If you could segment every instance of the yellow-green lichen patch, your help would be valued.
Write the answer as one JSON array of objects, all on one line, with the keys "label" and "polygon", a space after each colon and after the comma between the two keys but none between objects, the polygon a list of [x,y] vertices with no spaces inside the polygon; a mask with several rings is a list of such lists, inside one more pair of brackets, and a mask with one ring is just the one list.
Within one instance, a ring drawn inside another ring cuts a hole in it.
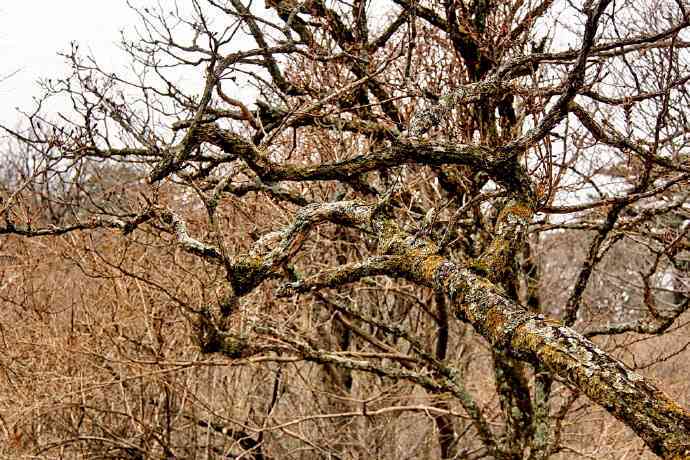
[{"label": "yellow-green lichen patch", "polygon": [[[528,311],[510,300],[499,287],[480,273],[486,266],[483,259],[471,269],[461,269],[454,264],[435,255],[423,257],[424,250],[419,247],[408,247],[402,258],[410,257],[407,273],[418,277],[421,272],[424,279],[450,298],[457,318],[467,321],[498,350],[504,350],[509,356],[538,364],[540,368],[560,377],[635,430],[653,451],[668,458],[688,448],[688,433],[690,429],[690,414],[675,404],[651,383],[599,349],[596,345],[560,322],[547,320],[542,316]],[[542,438],[548,437],[548,430],[541,430],[537,435]]]},{"label": "yellow-green lichen patch", "polygon": [[236,359],[240,358],[246,355],[249,349],[249,345],[247,337],[241,337],[225,336],[220,344],[220,348],[218,351],[225,356]]},{"label": "yellow-green lichen patch", "polygon": [[490,273],[490,268],[486,261],[483,258],[479,259],[480,258],[470,261],[469,268],[479,276],[487,277]]},{"label": "yellow-green lichen patch", "polygon": [[231,283],[236,294],[240,296],[249,292],[261,282],[265,276],[265,268],[261,258],[248,256],[235,261],[232,267],[231,279]]},{"label": "yellow-green lichen patch", "polygon": [[499,219],[506,219],[510,215],[517,216],[527,223],[531,219],[534,213],[533,209],[523,203],[517,202],[505,206],[500,214]]},{"label": "yellow-green lichen patch", "polygon": [[[659,400],[661,403],[659,408],[661,412],[669,412],[680,416],[688,419],[690,424],[690,411],[687,410],[679,405],[674,401],[669,398],[660,398]],[[688,440],[690,443],[690,438]]]},{"label": "yellow-green lichen patch", "polygon": [[431,283],[434,283],[434,278],[439,268],[443,263],[445,259],[442,257],[437,255],[433,255],[425,258],[422,264],[421,270],[421,274],[424,279]]},{"label": "yellow-green lichen patch", "polygon": [[398,226],[391,219],[383,219],[379,225],[379,245],[378,252],[381,254],[387,254],[404,253],[407,249],[405,245],[405,242],[407,234],[401,232]]},{"label": "yellow-green lichen patch", "polygon": [[506,318],[502,311],[498,308],[490,308],[486,314],[484,322],[485,326],[488,330],[493,338],[496,339],[504,337],[506,332],[505,327],[507,323]]},{"label": "yellow-green lichen patch", "polygon": [[[558,324],[554,325],[534,317],[517,328],[511,343],[515,353],[529,360],[540,362],[552,372],[562,377],[616,417],[637,428],[648,427],[643,432],[637,431],[653,451],[664,456],[686,448],[690,443],[687,433],[690,428],[690,414],[678,406],[658,389],[638,375],[630,371],[621,363],[607,355],[588,340],[584,339],[571,329]],[[666,432],[669,426],[675,426],[678,432],[672,433]]]}]

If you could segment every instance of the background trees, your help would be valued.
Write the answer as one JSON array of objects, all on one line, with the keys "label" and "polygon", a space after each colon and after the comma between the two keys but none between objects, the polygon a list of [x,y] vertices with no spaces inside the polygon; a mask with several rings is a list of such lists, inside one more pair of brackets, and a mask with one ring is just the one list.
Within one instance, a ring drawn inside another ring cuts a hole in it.
[{"label": "background trees", "polygon": [[70,110],[33,112],[22,131],[9,128],[2,208],[3,305],[3,426],[9,452],[51,456],[306,458],[554,458],[688,455],[690,426],[683,358],[687,356],[687,152],[688,6],[680,0],[650,7],[634,2],[405,2],[267,2],[264,6],[206,0],[184,12],[175,7],[140,8],[139,35],[122,41],[136,68],[135,77],[115,74],[74,46],[67,54],[73,74],[44,82],[45,97],[68,101]]}]

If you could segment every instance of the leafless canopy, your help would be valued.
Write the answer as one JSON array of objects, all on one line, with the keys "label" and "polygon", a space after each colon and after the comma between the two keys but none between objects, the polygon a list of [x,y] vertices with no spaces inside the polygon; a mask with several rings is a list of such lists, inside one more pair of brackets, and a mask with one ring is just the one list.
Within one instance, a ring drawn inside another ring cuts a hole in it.
[{"label": "leafless canopy", "polygon": [[113,74],[102,56],[84,55],[76,43],[64,54],[73,72],[42,81],[43,96],[18,128],[5,127],[0,226],[2,357],[0,419],[8,448],[26,455],[113,458],[629,458],[633,455],[690,458],[687,367],[690,251],[690,123],[688,119],[690,64],[690,5],[686,1],[422,0],[267,0],[264,6],[241,0],[179,0],[152,7],[132,2],[140,22],[121,39],[132,70]]}]

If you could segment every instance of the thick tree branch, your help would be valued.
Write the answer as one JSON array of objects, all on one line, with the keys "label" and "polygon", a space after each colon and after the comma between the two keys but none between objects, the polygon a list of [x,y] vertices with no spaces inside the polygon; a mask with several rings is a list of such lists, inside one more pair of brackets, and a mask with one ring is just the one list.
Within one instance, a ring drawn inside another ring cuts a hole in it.
[{"label": "thick tree branch", "polygon": [[357,220],[370,219],[380,238],[380,252],[400,257],[404,261],[393,274],[402,276],[446,294],[451,301],[457,318],[468,322],[498,350],[504,350],[513,357],[542,366],[585,394],[635,431],[655,453],[666,457],[690,455],[690,414],[643,377],[629,370],[624,364],[608,355],[591,342],[570,328],[558,322],[546,319],[542,315],[530,312],[506,297],[502,290],[475,271],[461,267],[437,254],[438,249],[433,243],[402,232],[393,222],[382,214],[365,211],[365,207],[358,207]]}]

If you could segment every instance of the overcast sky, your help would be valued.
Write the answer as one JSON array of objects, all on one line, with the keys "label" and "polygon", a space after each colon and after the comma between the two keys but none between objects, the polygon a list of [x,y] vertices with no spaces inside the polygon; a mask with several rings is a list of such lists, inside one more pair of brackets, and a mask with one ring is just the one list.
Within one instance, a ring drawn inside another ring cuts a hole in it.
[{"label": "overcast sky", "polygon": [[[125,0],[0,0],[0,55],[3,59],[0,68],[0,78],[12,74],[9,78],[0,81],[0,123],[12,126],[18,122],[17,107],[30,112],[32,106],[32,97],[41,94],[35,82],[40,78],[57,78],[67,74],[68,68],[64,59],[56,54],[68,49],[71,41],[79,42],[81,50],[97,57],[100,65],[104,68],[121,74],[128,63],[126,56],[118,47],[121,29],[131,33],[139,20],[127,5]],[[131,0],[136,6],[154,5],[160,1],[162,5],[174,4],[174,0]]]},{"label": "overcast sky", "polygon": [[123,68],[127,61],[117,47],[121,29],[131,29],[136,19],[123,0],[2,0],[0,4],[0,54],[2,61],[0,68],[0,77],[16,72],[13,76],[0,82],[0,123],[14,125],[17,119],[16,107],[27,109],[32,108],[32,96],[40,94],[35,81],[43,77],[58,77],[66,74],[67,68],[62,57],[57,56],[57,51],[68,50],[70,41],[78,41],[82,49],[91,49],[103,65]]}]

